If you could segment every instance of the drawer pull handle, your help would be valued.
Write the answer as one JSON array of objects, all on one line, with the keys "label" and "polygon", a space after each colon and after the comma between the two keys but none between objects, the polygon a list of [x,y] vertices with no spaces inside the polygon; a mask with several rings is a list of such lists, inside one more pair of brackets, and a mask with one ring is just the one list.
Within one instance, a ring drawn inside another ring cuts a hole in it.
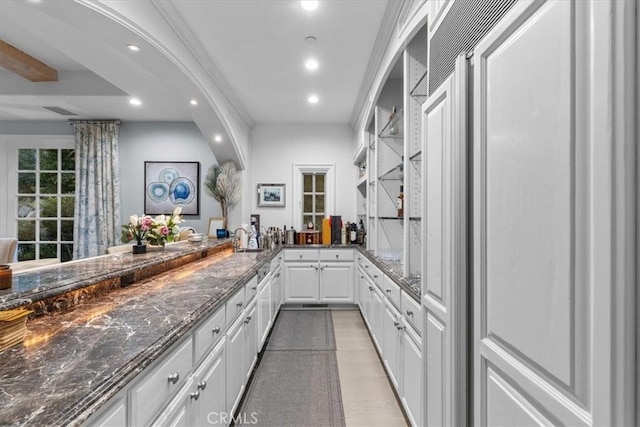
[{"label": "drawer pull handle", "polygon": [[220,333],[221,329],[219,326],[217,326],[212,329],[212,333],[216,334]]},{"label": "drawer pull handle", "polygon": [[374,279],[377,279],[378,277],[379,276],[374,274]]},{"label": "drawer pull handle", "polygon": [[256,289],[257,291],[257,286],[252,286],[251,289],[255,291]]},{"label": "drawer pull handle", "polygon": [[204,390],[206,388],[207,384],[205,380],[201,380],[197,385],[197,389],[200,390]]},{"label": "drawer pull handle", "polygon": [[364,279],[364,276],[362,275],[359,277],[362,279]]},{"label": "drawer pull handle", "polygon": [[394,321],[394,325],[395,327],[399,327],[400,325],[401,324],[397,321]]},{"label": "drawer pull handle", "polygon": [[391,289],[386,289],[386,292],[390,294],[392,291]]},{"label": "drawer pull handle", "polygon": [[369,265],[365,265],[365,268],[369,268]]},{"label": "drawer pull handle", "polygon": [[403,330],[404,328],[404,326],[397,326],[398,331],[399,330]]},{"label": "drawer pull handle", "polygon": [[409,316],[413,316],[414,313],[412,312],[414,311],[408,310],[407,309],[406,314]]},{"label": "drawer pull handle", "polygon": [[176,372],[168,376],[168,382],[172,382],[170,383],[175,384],[178,382],[179,378],[179,373]]},{"label": "drawer pull handle", "polygon": [[275,275],[277,276],[275,277],[280,277],[280,273],[279,273]]},{"label": "drawer pull handle", "polygon": [[302,254],[299,254],[299,258],[302,259],[303,255],[302,257]]},{"label": "drawer pull handle", "polygon": [[372,291],[373,291],[373,287],[372,286],[368,286],[369,290]]},{"label": "drawer pull handle", "polygon": [[243,303],[243,301],[241,301],[237,303],[236,306],[238,307],[242,307]]},{"label": "drawer pull handle", "polygon": [[251,316],[247,316],[247,318],[246,318],[244,323],[247,324],[250,322],[252,317]]},{"label": "drawer pull handle", "polygon": [[339,257],[339,254],[336,254],[336,259],[340,258]]},{"label": "drawer pull handle", "polygon": [[200,391],[198,391],[190,393],[190,398],[196,400],[198,400],[200,395]]}]

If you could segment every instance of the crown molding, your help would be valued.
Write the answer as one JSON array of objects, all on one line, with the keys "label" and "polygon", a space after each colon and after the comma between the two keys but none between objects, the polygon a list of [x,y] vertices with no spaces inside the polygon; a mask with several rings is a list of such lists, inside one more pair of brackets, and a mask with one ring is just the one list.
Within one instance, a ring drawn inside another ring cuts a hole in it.
[{"label": "crown molding", "polygon": [[393,0],[388,2],[384,12],[384,16],[377,35],[357,97],[354,106],[349,123],[354,130],[359,120],[364,113],[364,106],[367,100],[367,97],[378,71],[385,53],[391,41],[394,30],[396,27],[402,11],[405,7],[405,3],[412,3],[412,0],[405,0],[399,1]]}]

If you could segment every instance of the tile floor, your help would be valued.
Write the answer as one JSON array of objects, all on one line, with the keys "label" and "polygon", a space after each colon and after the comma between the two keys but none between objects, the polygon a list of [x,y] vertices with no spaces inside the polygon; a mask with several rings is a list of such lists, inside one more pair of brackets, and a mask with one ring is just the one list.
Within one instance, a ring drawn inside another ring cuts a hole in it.
[{"label": "tile floor", "polygon": [[332,314],[337,350],[337,361],[346,423],[347,427],[358,426],[366,426],[370,427],[381,426],[389,427],[398,426],[408,426],[367,330],[359,311],[355,310],[333,310]]}]

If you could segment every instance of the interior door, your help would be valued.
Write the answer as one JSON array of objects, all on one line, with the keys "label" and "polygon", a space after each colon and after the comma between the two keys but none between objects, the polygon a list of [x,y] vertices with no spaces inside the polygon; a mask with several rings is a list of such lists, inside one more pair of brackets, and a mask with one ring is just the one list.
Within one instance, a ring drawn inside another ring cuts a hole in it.
[{"label": "interior door", "polygon": [[457,59],[454,73],[429,97],[423,106],[423,148],[424,156],[422,176],[425,195],[423,199],[423,268],[425,279],[422,302],[423,306],[423,351],[425,367],[425,404],[424,420],[426,425],[467,425],[467,358],[467,342],[466,321],[468,311],[466,301],[467,277],[467,235],[466,231],[467,193],[466,185],[467,173],[467,121],[465,113],[467,109],[467,63],[464,55]]},{"label": "interior door", "polygon": [[632,338],[627,321],[633,313],[624,299],[634,291],[628,274],[629,257],[626,196],[631,174],[624,154],[626,141],[614,128],[625,106],[615,104],[617,82],[613,52],[623,40],[621,11],[628,6],[618,1],[539,1],[518,3],[474,50],[474,110],[473,248],[474,332],[474,425],[633,425],[633,379],[629,380]]}]

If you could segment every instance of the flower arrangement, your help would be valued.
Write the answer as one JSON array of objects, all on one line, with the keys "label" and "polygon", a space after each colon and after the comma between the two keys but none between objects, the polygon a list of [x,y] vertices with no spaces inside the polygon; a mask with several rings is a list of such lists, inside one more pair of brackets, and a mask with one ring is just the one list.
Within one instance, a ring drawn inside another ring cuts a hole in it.
[{"label": "flower arrangement", "polygon": [[177,206],[171,215],[159,215],[154,218],[147,215],[145,216],[132,215],[129,219],[129,223],[122,226],[121,241],[126,243],[136,239],[138,245],[142,245],[142,241],[145,240],[154,245],[161,246],[168,242],[173,242],[180,231],[178,225],[184,221],[181,216],[182,208]]}]

